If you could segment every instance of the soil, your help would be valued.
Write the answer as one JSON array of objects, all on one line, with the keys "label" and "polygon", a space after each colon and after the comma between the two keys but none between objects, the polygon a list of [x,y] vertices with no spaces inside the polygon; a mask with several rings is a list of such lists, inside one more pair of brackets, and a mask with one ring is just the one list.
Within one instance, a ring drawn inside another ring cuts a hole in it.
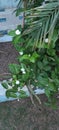
[{"label": "soil", "polygon": [[10,63],[17,63],[17,56],[18,54],[14,47],[11,43],[0,43],[0,80],[6,79],[7,78],[11,78],[8,76],[10,76],[9,72],[10,74],[8,66]]},{"label": "soil", "polygon": [[[31,102],[30,98],[22,99],[21,98],[19,102],[16,100],[3,103],[0,103],[0,130],[59,130],[59,107],[55,110],[53,110],[50,106],[50,108],[44,105],[44,102],[48,99],[46,99],[45,95],[40,95],[41,100],[43,104],[42,106],[38,105],[36,101],[35,100],[36,106],[36,107],[33,106]],[[0,80],[2,80],[6,78],[7,78],[9,77],[4,74],[9,73],[8,64],[11,63],[17,63],[17,57],[18,53],[17,52],[11,43],[0,43]],[[59,105],[59,101],[57,98],[57,105],[58,107]]]},{"label": "soil", "polygon": [[[0,130],[59,130],[59,108],[56,110],[52,110],[51,108],[47,107],[46,108],[43,104],[43,108],[41,107],[39,106],[41,105],[36,104],[36,107],[33,106],[29,98],[25,99],[20,99],[19,103],[17,100],[13,101],[6,102],[4,103],[0,103],[0,118],[1,116],[0,121]],[[42,102],[44,102],[46,99],[44,95],[39,96],[41,97]],[[59,100],[58,102],[58,107],[59,105]]]}]

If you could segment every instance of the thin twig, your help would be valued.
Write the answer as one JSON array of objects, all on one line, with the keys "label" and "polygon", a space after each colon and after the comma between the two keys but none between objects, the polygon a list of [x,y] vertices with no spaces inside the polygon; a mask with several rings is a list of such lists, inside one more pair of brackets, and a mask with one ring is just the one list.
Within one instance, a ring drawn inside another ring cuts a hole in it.
[{"label": "thin twig", "polygon": [[7,75],[11,75],[11,73],[4,73],[0,74],[0,76]]},{"label": "thin twig", "polygon": [[30,95],[30,97],[31,101],[35,108],[36,106],[34,102],[33,95],[30,90],[30,81],[27,87],[29,91]]},{"label": "thin twig", "polygon": [[[34,92],[32,89],[30,84],[27,86],[28,87],[28,89],[30,91],[31,97],[32,98],[31,100],[35,101],[33,99],[33,96],[36,98],[36,100],[39,102],[39,104],[41,104],[41,101],[38,96]],[[32,95],[34,95],[32,96]]]}]

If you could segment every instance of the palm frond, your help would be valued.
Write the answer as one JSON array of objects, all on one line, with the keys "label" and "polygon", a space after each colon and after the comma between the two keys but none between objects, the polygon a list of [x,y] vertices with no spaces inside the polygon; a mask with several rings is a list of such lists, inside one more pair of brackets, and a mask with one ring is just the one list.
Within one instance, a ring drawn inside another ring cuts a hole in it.
[{"label": "palm frond", "polygon": [[50,43],[55,29],[56,29],[57,22],[59,17],[59,0],[54,1],[56,0],[50,0],[48,4],[47,2],[44,6],[38,6],[40,7],[33,8],[29,10],[27,10],[26,15],[26,17],[27,23],[26,23],[28,27],[27,28],[24,32],[23,34],[26,35],[30,34],[29,35],[32,40],[34,40],[35,45],[36,44],[39,44],[43,42],[43,44],[45,40],[48,36],[49,42]]}]

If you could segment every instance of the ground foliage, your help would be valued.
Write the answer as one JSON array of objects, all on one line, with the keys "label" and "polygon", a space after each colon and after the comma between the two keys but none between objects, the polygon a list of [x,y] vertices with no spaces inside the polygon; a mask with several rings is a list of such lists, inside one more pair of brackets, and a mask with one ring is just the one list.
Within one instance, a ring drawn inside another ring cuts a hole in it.
[{"label": "ground foliage", "polygon": [[[23,86],[26,85],[30,93],[32,101],[33,101],[33,99],[32,95],[34,95],[39,102],[41,103],[39,98],[35,95],[34,90],[36,87],[45,89],[45,93],[48,98],[48,105],[53,105],[54,107],[56,98],[54,98],[56,93],[58,92],[59,82],[59,56],[58,54],[59,50],[57,49],[58,41],[58,29],[56,26],[59,14],[59,1],[50,1],[42,7],[36,7],[26,11],[26,14],[29,12],[28,18],[26,15],[25,20],[29,18],[29,22],[26,22],[28,23],[24,25],[24,29],[20,26],[17,27],[17,30],[22,33],[20,35],[16,34],[16,30],[10,32],[10,36],[11,34],[13,37],[13,44],[18,52],[19,52],[19,54],[18,58],[19,64],[11,64],[10,63],[9,68],[12,74],[12,81],[8,81],[8,83],[3,83],[3,86],[7,89],[6,93],[7,97],[11,97],[20,98],[25,97],[27,96],[26,92],[22,90]],[[34,87],[32,89],[31,87],[31,83]],[[29,31],[28,29],[29,26]],[[40,38],[39,36],[40,33]],[[43,23],[43,27],[42,25]]]}]

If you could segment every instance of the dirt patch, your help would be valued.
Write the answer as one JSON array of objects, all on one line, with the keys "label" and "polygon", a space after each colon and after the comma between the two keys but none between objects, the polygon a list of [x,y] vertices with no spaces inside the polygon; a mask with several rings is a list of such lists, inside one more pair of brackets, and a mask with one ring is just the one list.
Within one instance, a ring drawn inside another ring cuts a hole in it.
[{"label": "dirt patch", "polygon": [[18,54],[14,47],[11,43],[0,43],[0,80],[5,79],[9,77],[7,73],[9,73],[9,70],[8,65],[11,63],[17,63],[17,56]]},{"label": "dirt patch", "polygon": [[[59,108],[56,109],[58,110],[53,110],[50,108],[43,105],[43,107],[39,106],[36,102],[36,108],[33,106],[29,98],[25,99],[20,99],[19,103],[16,99],[16,101],[7,102],[3,103],[0,103],[0,130],[59,130]],[[4,73],[9,73],[8,64],[11,63],[17,63],[17,57],[18,53],[17,52],[11,43],[0,43],[0,80],[2,80],[8,78],[7,74],[5,77]],[[41,96],[40,96],[43,103],[44,105],[44,103],[46,99],[47,98],[43,95]],[[57,106],[59,106],[59,101],[57,101]]]},{"label": "dirt patch", "polygon": [[[36,108],[32,105],[30,99],[28,98],[26,99],[20,99],[19,103],[18,101],[14,101],[2,103],[0,105],[0,129],[3,130],[59,130],[59,107],[57,110],[53,110],[50,108],[43,106],[43,109],[41,109],[41,107],[36,104],[37,105]],[[45,97],[43,94],[41,97],[42,101],[44,99],[43,103],[45,101]],[[58,104],[59,106],[59,102],[58,100]]]}]

